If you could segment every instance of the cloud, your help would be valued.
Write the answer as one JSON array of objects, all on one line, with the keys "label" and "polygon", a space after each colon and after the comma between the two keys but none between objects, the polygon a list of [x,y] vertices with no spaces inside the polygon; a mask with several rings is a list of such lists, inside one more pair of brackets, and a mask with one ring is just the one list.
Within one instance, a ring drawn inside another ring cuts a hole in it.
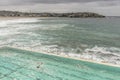
[{"label": "cloud", "polygon": [[37,12],[85,12],[83,11],[88,12],[95,12],[100,13],[104,15],[120,15],[120,0],[1,0],[0,3],[0,10],[8,10],[21,11],[30,12],[28,11]]},{"label": "cloud", "polygon": [[[84,3],[89,2],[91,2],[104,1],[106,0],[103,0],[0,0],[0,6],[3,5],[1,6],[6,5],[6,6],[9,5],[18,5],[31,4],[41,3],[48,4],[53,4],[66,3],[77,3],[86,2]],[[108,2],[113,1],[114,0],[108,0],[107,0],[105,1]],[[118,1],[120,0],[115,0],[114,1]]]}]

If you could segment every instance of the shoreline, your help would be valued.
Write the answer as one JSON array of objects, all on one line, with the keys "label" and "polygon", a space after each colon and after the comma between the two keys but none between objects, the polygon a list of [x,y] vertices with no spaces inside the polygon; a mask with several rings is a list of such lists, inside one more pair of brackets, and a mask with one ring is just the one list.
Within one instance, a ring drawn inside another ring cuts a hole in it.
[{"label": "shoreline", "polygon": [[73,57],[67,56],[69,55],[62,54],[58,55],[60,54],[56,54],[44,51],[41,50],[37,50],[33,49],[35,50],[28,48],[22,48],[14,46],[4,46],[3,49],[5,47],[18,49],[23,50],[30,51],[43,54],[54,56],[65,58],[77,60],[88,62],[89,62],[97,64],[109,66],[114,67],[116,67],[120,68],[120,65],[111,64],[111,63],[100,62],[93,60],[81,58]]},{"label": "shoreline", "polygon": [[[52,55],[61,57],[66,58],[77,60],[85,61],[88,62],[100,64],[110,66],[116,67],[120,67],[120,65],[113,64],[105,62],[100,62],[93,60],[83,58],[79,58],[70,56],[63,54],[58,54],[60,55],[52,53],[46,51],[38,50],[33,50],[30,48],[23,48],[15,46],[4,46],[6,47],[17,48],[18,49],[25,50],[29,51],[36,52],[44,54]],[[11,20],[22,19],[33,18],[44,19],[48,17],[0,17],[0,20]]]},{"label": "shoreline", "polygon": [[0,20],[10,20],[23,19],[29,19],[30,18],[31,19],[33,18],[38,19],[36,18],[40,19],[38,18],[43,19],[48,18],[50,17],[1,17],[0,15]]}]

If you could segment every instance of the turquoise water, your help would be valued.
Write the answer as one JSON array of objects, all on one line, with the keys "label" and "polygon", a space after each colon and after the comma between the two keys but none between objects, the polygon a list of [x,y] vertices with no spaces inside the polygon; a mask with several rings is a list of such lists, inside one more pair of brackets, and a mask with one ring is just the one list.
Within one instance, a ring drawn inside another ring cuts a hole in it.
[{"label": "turquoise water", "polygon": [[[89,19],[89,18],[85,19],[65,18],[24,18],[26,19],[4,20],[0,20],[0,80],[120,80],[120,68],[116,67],[112,67],[98,64],[81,61],[54,56],[46,55],[39,52],[41,52],[54,54],[59,55],[64,55],[72,57],[88,59],[93,60],[99,62],[106,62],[115,65],[115,64],[120,65],[120,18],[111,18],[95,19],[93,18]],[[27,50],[29,51],[24,51]],[[36,52],[31,52],[34,51]]]},{"label": "turquoise water", "polygon": [[119,80],[120,78],[120,68],[107,66],[81,61],[70,59],[54,56],[52,56],[44,54],[23,50],[7,47],[2,47],[4,48],[0,48],[0,80]]},{"label": "turquoise water", "polygon": [[0,21],[0,45],[1,47],[8,46],[12,46],[14,47],[33,50],[41,52],[41,51],[44,52],[56,54],[65,54],[69,56],[74,57],[89,59],[101,62],[101,61],[120,65],[120,22],[120,18],[105,18],[101,19],[97,18],[98,19],[90,18],[85,19],[77,18],[42,18],[28,18],[26,19],[18,19],[14,20]]}]

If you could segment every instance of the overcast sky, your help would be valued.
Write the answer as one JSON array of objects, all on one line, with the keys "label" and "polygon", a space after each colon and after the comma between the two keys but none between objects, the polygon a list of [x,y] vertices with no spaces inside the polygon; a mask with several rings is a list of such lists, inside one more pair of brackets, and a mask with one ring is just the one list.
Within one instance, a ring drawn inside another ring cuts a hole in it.
[{"label": "overcast sky", "polygon": [[20,11],[35,12],[95,12],[105,15],[120,16],[120,0],[0,0],[0,10],[7,10]]}]

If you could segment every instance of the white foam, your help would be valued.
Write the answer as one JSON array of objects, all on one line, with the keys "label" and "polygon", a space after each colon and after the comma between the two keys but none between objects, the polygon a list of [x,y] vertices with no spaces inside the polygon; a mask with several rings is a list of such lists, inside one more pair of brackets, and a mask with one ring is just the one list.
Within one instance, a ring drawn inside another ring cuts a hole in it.
[{"label": "white foam", "polygon": [[[65,52],[63,51],[65,50],[61,50],[53,47],[54,48],[46,47],[42,48],[44,47],[38,49],[41,50],[44,52],[58,54],[56,55],[60,54],[58,55],[64,55],[77,58],[83,58],[88,60],[92,60],[100,62],[104,62],[109,63],[116,64],[120,65],[120,60],[119,62],[120,58],[119,55],[120,57],[120,52],[116,52],[118,53],[114,52],[114,49],[117,50],[115,49],[120,50],[119,48],[112,48],[102,47],[94,46],[96,47],[86,49],[86,50],[81,53],[83,54],[71,53],[71,51],[67,53]],[[112,52],[107,50],[110,49],[112,50]],[[87,49],[88,52],[86,52]]]},{"label": "white foam", "polygon": [[23,19],[19,19],[7,20],[1,20],[0,23],[0,27],[3,27],[7,25],[19,23],[24,23],[33,22],[37,22],[39,20],[35,18],[30,19],[32,18],[26,18],[28,19],[24,18]]},{"label": "white foam", "polygon": [[[26,23],[37,22],[38,20],[39,19],[34,18],[30,19],[32,18],[29,19],[29,18],[26,19],[25,17],[24,19],[20,19],[8,20],[4,20],[0,21],[0,36],[12,35],[13,34],[18,34],[19,33],[18,29],[19,30],[29,29],[37,26],[33,25],[30,26],[30,24],[28,29],[28,25],[22,24],[19,23]],[[39,21],[40,21],[41,20],[39,20]]]},{"label": "white foam", "polygon": [[111,47],[110,48],[106,47],[102,47],[94,46],[96,47],[86,49],[83,53],[82,57],[89,59],[96,60],[100,62],[103,61],[110,63],[117,64],[119,64],[120,63],[119,59],[120,61],[120,49],[119,48]]},{"label": "white foam", "polygon": [[[1,45],[5,45],[3,44],[10,43],[6,45],[11,46],[12,46],[24,49],[38,51],[40,52],[51,53],[58,55],[58,54],[60,55],[64,55],[72,57],[81,58],[83,58],[97,61],[99,62],[104,61],[110,63],[116,64],[120,64],[120,48],[110,47],[100,47],[96,46],[92,48],[88,48],[82,51],[80,49],[81,54],[76,53],[76,49],[70,49],[72,48],[66,50],[66,48],[60,48],[59,46],[55,45],[46,46],[41,44],[40,41],[41,40],[36,41],[32,41],[32,40],[29,42],[19,42],[20,39],[17,41],[17,39],[12,39],[12,37],[8,39],[7,39],[5,43],[3,40],[0,40]],[[15,34],[28,34],[26,35],[30,36],[28,35],[37,36],[37,34],[33,32],[29,32],[23,31],[24,30],[30,29],[31,30],[40,28],[38,29],[42,30],[51,30],[62,29],[64,27],[68,26],[68,24],[58,24],[54,25],[56,24],[46,25],[37,25],[31,24],[33,25],[22,24],[20,23],[24,23],[37,22],[39,20],[37,19],[19,19],[15,20],[11,20],[1,21],[0,26],[1,30],[0,28],[0,36],[4,37]],[[81,45],[83,47],[88,47],[88,45],[83,45],[85,44]],[[15,42],[16,40],[17,42]]]},{"label": "white foam", "polygon": [[50,25],[44,24],[46,25],[39,25],[39,27],[35,29],[44,30],[59,30],[69,25],[70,24],[48,24]]},{"label": "white foam", "polygon": [[[56,45],[50,46],[52,47],[54,48],[49,48],[51,47],[49,46],[45,46],[40,44],[40,45],[35,44],[38,45],[36,47],[31,45],[24,45],[24,46],[20,44],[16,45],[12,45],[12,47],[23,49],[37,52],[47,53],[53,55],[58,55],[65,56],[73,58],[82,59],[91,60],[104,63],[110,63],[120,65],[120,57],[116,56],[117,55],[107,57],[100,54],[103,54],[109,55],[110,53],[107,54],[106,52],[104,53],[104,49],[106,49],[107,47],[102,48],[104,47],[98,47],[96,46],[91,49],[89,47],[90,53],[89,51],[87,52],[83,51],[83,53],[82,54],[78,54],[69,52],[65,53],[67,52],[64,52],[64,50],[55,48],[54,47],[56,47]],[[97,53],[97,50],[103,52],[103,53]],[[115,53],[111,53],[112,55]],[[100,50],[102,50],[103,48],[103,51]],[[119,54],[118,52],[117,54]]]}]

